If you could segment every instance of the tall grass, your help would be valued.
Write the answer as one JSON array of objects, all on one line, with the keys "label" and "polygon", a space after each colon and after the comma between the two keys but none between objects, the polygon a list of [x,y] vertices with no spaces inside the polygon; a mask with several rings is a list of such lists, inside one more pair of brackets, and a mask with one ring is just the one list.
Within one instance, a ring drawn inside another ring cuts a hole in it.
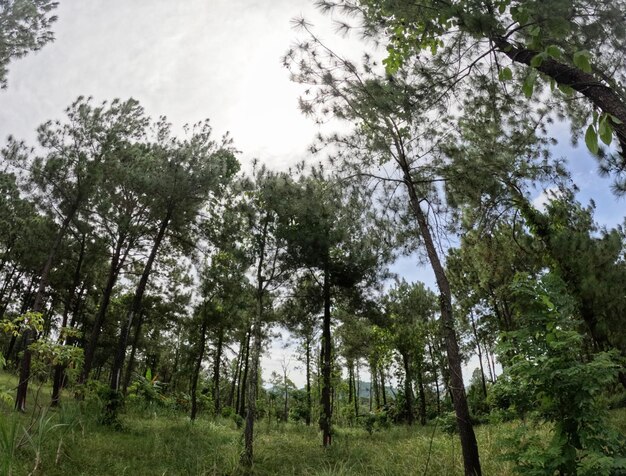
[{"label": "tall grass", "polygon": [[[191,423],[186,415],[156,408],[150,410],[129,408],[121,417],[122,429],[118,430],[98,424],[97,409],[92,402],[77,403],[67,398],[63,407],[42,413],[34,421],[31,415],[16,415],[7,407],[0,409],[0,475],[68,475],[239,475],[239,458],[242,447],[241,431],[231,419],[202,417]],[[254,475],[311,475],[450,476],[463,474],[461,453],[457,435],[447,435],[434,425],[412,427],[396,426],[369,434],[364,428],[337,427],[332,447],[323,450],[317,428],[291,423],[262,422],[256,428]],[[517,422],[478,426],[476,430],[484,474],[491,476],[513,475],[513,469],[504,458],[506,436],[511,435]],[[626,432],[626,409],[613,411],[613,419],[622,432]],[[544,427],[531,429],[548,437],[549,428]]]}]

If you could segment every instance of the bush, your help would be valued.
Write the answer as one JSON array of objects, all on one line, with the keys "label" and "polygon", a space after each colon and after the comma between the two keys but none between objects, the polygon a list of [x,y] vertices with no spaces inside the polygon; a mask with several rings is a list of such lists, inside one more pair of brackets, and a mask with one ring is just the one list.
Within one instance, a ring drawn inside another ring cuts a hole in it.
[{"label": "bush", "polygon": [[516,462],[518,471],[526,475],[576,474],[603,475],[626,473],[626,459],[622,458],[624,444],[618,433],[607,424],[607,407],[599,396],[611,385],[615,383],[619,367],[614,352],[601,352],[583,362],[583,338],[577,330],[580,324],[575,320],[576,307],[559,278],[548,273],[538,282],[528,277],[519,278],[514,286],[516,320],[521,324],[518,330],[506,333],[499,346],[499,353],[508,360],[504,374],[495,385],[499,402],[506,402],[519,413],[532,419],[535,426],[546,424],[553,429],[553,437],[547,442],[526,434],[527,430],[523,425],[510,442],[509,458]]}]

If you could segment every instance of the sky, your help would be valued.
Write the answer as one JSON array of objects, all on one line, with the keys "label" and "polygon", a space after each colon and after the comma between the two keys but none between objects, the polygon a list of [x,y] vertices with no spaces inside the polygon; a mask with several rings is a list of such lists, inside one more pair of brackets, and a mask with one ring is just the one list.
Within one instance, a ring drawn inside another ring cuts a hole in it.
[{"label": "sky", "polygon": [[[152,117],[164,115],[177,127],[209,118],[217,136],[230,132],[245,169],[256,157],[273,169],[284,169],[301,160],[318,161],[306,152],[318,128],[298,111],[297,102],[302,86],[291,83],[280,59],[299,37],[292,24],[294,18],[304,17],[312,23],[325,41],[356,59],[365,48],[356,40],[341,40],[334,33],[331,18],[317,13],[311,0],[63,0],[57,11],[59,19],[54,27],[56,42],[9,65],[8,89],[0,91],[0,140],[11,134],[34,145],[36,126],[50,119],[62,119],[64,109],[80,95],[91,96],[97,101],[135,97]],[[574,182],[581,188],[579,198],[584,204],[592,197],[597,205],[596,220],[609,227],[624,222],[624,201],[616,198],[609,191],[610,180],[598,177],[596,164],[584,147],[575,148],[570,144],[568,124],[558,124],[552,132],[560,141],[553,155],[567,157]],[[394,264],[392,270],[409,281],[421,280],[434,289],[434,278],[427,268],[418,266],[416,257],[404,257]],[[265,379],[274,371],[281,372],[281,361],[290,357],[296,351],[283,348],[289,339],[276,339],[262,361]],[[298,386],[303,384],[302,372],[295,369],[295,357],[291,357],[291,377]],[[474,358],[466,368],[466,382],[477,363]],[[535,204],[545,203],[545,194],[538,190]]]}]

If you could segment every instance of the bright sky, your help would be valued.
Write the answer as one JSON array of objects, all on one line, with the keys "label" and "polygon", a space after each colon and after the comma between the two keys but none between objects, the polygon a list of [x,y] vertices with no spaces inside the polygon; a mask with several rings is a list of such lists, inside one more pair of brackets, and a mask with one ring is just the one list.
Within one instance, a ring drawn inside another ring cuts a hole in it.
[{"label": "bright sky", "polygon": [[[336,41],[330,19],[315,12],[312,0],[89,0],[64,0],[58,8],[59,21],[54,25],[57,40],[43,49],[11,64],[7,90],[0,90],[0,139],[10,134],[34,144],[35,128],[44,121],[63,117],[63,110],[79,95],[92,96],[99,102],[106,99],[134,97],[154,116],[165,115],[177,126],[210,118],[216,134],[230,131],[245,165],[255,157],[273,168],[284,168],[307,157],[306,150],[317,130],[313,123],[298,112],[297,100],[301,87],[290,82],[288,72],[282,67],[280,58],[298,37],[291,24],[292,18],[303,16],[312,21],[327,41]],[[610,195],[608,179],[599,179],[595,163],[584,148],[572,149],[567,126],[558,127],[557,135],[562,143],[555,154],[569,156],[574,179],[581,188],[580,198],[584,203],[593,197],[598,207],[597,220],[611,226],[624,221],[624,203]],[[416,267],[415,258],[404,258],[392,268],[410,281],[419,279],[434,287],[431,272]],[[293,351],[282,350],[283,342],[275,342],[263,360],[264,378],[281,369],[281,358]],[[346,46],[349,56],[359,57],[359,47],[352,42]],[[290,376],[298,386],[304,382],[302,373],[294,370]],[[475,362],[465,372],[468,380]]]}]

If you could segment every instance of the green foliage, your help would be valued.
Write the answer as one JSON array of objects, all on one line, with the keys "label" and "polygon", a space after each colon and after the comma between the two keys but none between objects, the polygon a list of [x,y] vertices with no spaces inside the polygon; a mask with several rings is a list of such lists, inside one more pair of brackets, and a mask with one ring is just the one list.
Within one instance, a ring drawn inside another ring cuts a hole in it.
[{"label": "green foliage", "polygon": [[148,368],[144,376],[138,375],[135,381],[129,386],[128,393],[128,398],[129,402],[137,402],[141,401],[144,405],[149,406],[153,404],[162,404],[169,403],[167,398],[164,394],[164,385],[158,379],[158,375],[152,375],[152,370]]},{"label": "green foliage", "polygon": [[0,418],[0,473],[3,475],[10,475],[12,472],[12,468],[18,447],[19,443],[20,425],[20,420],[14,414],[13,416]]},{"label": "green foliage", "polygon": [[608,474],[622,466],[621,452],[625,450],[616,432],[608,425],[606,409],[599,397],[609,384],[614,382],[619,368],[614,351],[598,353],[587,360],[583,359],[583,338],[576,329],[575,306],[565,291],[563,284],[555,275],[546,274],[538,282],[527,276],[520,276],[511,290],[516,296],[515,311],[522,324],[518,330],[503,334],[499,347],[500,355],[505,364],[505,371],[496,384],[497,391],[509,398],[509,404],[523,415],[540,423],[552,425],[552,438],[545,444],[535,437],[523,438],[525,430],[522,426],[515,436],[520,438],[519,444],[509,446],[509,455],[523,474]]},{"label": "green foliage", "polygon": [[0,329],[3,333],[11,335],[16,337],[21,335],[27,329],[37,332],[40,332],[43,328],[43,315],[38,312],[28,312],[19,316],[12,320],[6,319],[2,319],[0,322]]},{"label": "green foliage", "polygon": [[373,412],[369,412],[362,416],[361,417],[361,423],[363,427],[370,436],[376,431],[381,431],[389,428],[391,424],[388,412],[385,410],[381,410]]},{"label": "green foliage", "polygon": [[58,6],[58,2],[51,0],[3,0],[0,6],[0,47],[0,88],[6,88],[7,82],[8,65],[13,58],[20,58],[32,51],[37,51],[55,38],[50,28],[57,18],[53,13],[54,9]]},{"label": "green foliage", "polygon": [[454,434],[458,433],[458,427],[457,420],[456,416],[454,412],[447,412],[437,418],[436,422],[438,426],[444,433],[449,434]]}]

